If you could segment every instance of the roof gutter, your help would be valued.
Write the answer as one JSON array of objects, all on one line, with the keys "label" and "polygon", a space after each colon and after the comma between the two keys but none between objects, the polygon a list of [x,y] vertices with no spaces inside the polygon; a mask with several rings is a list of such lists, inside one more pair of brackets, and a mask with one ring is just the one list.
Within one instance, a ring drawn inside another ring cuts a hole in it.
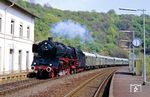
[{"label": "roof gutter", "polygon": [[15,3],[13,1],[12,4],[5,8],[5,17],[4,30],[4,52],[3,56],[4,54],[3,63],[3,75],[5,72],[5,64],[4,66],[5,62],[5,47],[6,49],[5,45],[6,47],[5,43],[6,31],[6,22],[7,10],[15,5]]},{"label": "roof gutter", "polygon": [[5,11],[7,11],[7,9],[15,5],[15,3],[13,1],[12,4],[6,8],[5,7]]}]

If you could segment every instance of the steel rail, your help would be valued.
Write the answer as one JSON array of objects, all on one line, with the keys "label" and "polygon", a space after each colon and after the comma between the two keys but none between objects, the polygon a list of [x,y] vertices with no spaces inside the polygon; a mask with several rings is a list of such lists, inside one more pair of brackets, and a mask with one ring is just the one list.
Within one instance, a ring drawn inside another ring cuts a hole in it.
[{"label": "steel rail", "polygon": [[[0,96],[5,94],[8,93],[15,92],[15,91],[23,89],[34,86],[39,84],[46,83],[46,82],[58,79],[61,79],[65,77],[56,77],[54,78],[41,80],[32,78],[27,79],[19,81],[9,83],[1,84],[0,87]],[[68,74],[66,77],[69,76]]]},{"label": "steel rail", "polygon": [[99,76],[103,76],[104,74],[108,73],[108,69],[106,70],[101,71],[99,74],[98,74],[88,80],[81,84],[70,92],[66,95],[63,97],[73,97],[73,95],[74,95],[82,89],[82,88],[95,79]]},{"label": "steel rail", "polygon": [[0,95],[4,95],[4,94],[13,92],[18,90],[23,89],[37,85],[43,83],[47,82],[51,80],[55,80],[53,79],[41,80],[31,79],[27,79],[29,80],[24,80],[24,82],[19,82],[22,83],[18,85],[17,82],[5,84],[4,85],[0,85],[2,88],[0,90]]},{"label": "steel rail", "polygon": [[106,86],[113,75],[114,74],[116,70],[112,71],[111,70],[111,74],[110,72],[109,74],[102,82],[99,86],[93,97],[102,97],[105,90]]}]

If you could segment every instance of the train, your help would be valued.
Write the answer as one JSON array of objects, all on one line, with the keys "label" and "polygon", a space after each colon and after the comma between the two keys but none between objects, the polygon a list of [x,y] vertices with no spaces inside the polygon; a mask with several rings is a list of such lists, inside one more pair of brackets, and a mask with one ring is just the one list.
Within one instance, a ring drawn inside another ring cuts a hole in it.
[{"label": "train", "polygon": [[112,66],[121,66],[128,65],[128,59],[122,58],[118,58],[114,57],[104,56],[94,53],[83,52],[80,48],[70,47],[72,46],[67,46],[62,43],[56,42],[54,42],[52,37],[49,37],[48,39],[32,45],[32,51],[34,54],[33,63],[32,61],[31,67],[32,73],[38,78],[51,78],[55,77],[60,76],[71,74],[79,72],[86,70],[98,68]]}]

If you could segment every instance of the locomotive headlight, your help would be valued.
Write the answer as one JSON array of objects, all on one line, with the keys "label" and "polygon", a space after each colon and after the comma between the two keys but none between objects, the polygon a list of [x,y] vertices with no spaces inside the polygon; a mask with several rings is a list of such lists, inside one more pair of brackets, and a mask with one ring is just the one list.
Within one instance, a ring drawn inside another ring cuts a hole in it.
[{"label": "locomotive headlight", "polygon": [[50,66],[49,68],[48,66],[46,69],[47,72],[50,72],[51,70]]},{"label": "locomotive headlight", "polygon": [[45,49],[47,49],[47,46],[45,46]]},{"label": "locomotive headlight", "polygon": [[49,64],[49,66],[52,66],[52,64]]}]

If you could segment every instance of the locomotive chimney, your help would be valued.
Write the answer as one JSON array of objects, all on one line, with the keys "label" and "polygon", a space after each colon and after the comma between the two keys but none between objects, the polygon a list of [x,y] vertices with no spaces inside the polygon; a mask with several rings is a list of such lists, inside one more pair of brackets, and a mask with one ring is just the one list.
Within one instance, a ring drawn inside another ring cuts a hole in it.
[{"label": "locomotive chimney", "polygon": [[48,37],[48,41],[53,41],[53,37]]}]

